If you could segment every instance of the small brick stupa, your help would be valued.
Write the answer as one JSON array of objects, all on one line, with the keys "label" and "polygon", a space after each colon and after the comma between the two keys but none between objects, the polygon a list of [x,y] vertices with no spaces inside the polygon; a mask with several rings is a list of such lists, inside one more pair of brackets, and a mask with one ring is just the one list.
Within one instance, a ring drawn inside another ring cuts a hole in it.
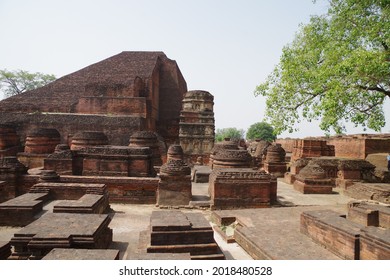
[{"label": "small brick stupa", "polygon": [[183,151],[181,145],[171,145],[168,150],[168,155],[167,162],[161,166],[160,173],[160,179],[157,194],[157,204],[160,206],[184,206],[188,205],[192,197],[191,190],[191,169],[183,159]]}]

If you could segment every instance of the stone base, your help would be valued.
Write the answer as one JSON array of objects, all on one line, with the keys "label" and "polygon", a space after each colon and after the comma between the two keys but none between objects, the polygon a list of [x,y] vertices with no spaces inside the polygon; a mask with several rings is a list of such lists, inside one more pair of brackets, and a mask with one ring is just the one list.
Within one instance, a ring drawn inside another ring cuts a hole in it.
[{"label": "stone base", "polygon": [[49,252],[46,256],[41,259],[43,260],[119,260],[119,250],[109,249],[71,249],[59,248],[55,248]]},{"label": "stone base", "polygon": [[276,179],[263,172],[250,169],[239,169],[227,168],[225,169],[214,169],[210,177],[209,191],[213,209],[251,208],[269,207],[276,202],[277,186]]},{"label": "stone base", "polygon": [[192,186],[190,176],[180,176],[176,178],[172,176],[165,178],[160,178],[160,180],[157,192],[157,205],[162,206],[188,206],[192,198]]},{"label": "stone base", "polygon": [[96,214],[79,214],[57,213],[48,213],[39,219],[25,227],[15,234],[9,243],[14,247],[14,251],[9,259],[41,259],[54,248],[70,248],[93,249],[106,249],[112,241],[112,230],[108,226],[111,220],[108,215]]},{"label": "stone base", "polygon": [[214,239],[214,232],[208,221],[204,217],[201,213],[187,213],[185,214],[179,211],[153,211],[151,218],[150,244],[147,248],[147,253],[190,253],[192,259],[226,259]]},{"label": "stone base", "polygon": [[108,195],[86,194],[77,200],[70,200],[62,201],[55,205],[54,204],[53,213],[77,213],[94,214],[98,214],[107,213],[110,208],[108,201]]},{"label": "stone base", "polygon": [[333,185],[323,184],[320,182],[317,184],[312,184],[304,182],[297,180],[296,179],[293,185],[295,190],[296,190],[304,194],[330,194],[332,193]]},{"label": "stone base", "polygon": [[17,197],[0,204],[0,226],[25,226],[29,224],[35,220],[35,216],[43,210],[43,204],[47,201],[49,196],[47,192],[45,193],[27,193],[23,195]]}]

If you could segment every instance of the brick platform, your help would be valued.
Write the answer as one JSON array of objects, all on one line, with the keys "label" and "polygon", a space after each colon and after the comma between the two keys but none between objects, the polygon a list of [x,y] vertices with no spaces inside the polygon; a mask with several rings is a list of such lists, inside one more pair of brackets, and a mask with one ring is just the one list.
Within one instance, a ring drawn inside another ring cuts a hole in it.
[{"label": "brick platform", "polygon": [[[357,259],[390,260],[390,229],[378,226],[379,214],[382,209],[386,220],[389,208],[380,209],[383,207],[375,205],[370,209],[371,206],[365,204],[354,206],[349,210],[348,219],[335,212],[330,210],[310,211],[302,213],[301,218],[301,232],[309,236],[316,242],[322,245],[342,258],[347,259]],[[366,226],[368,224],[371,226]]]},{"label": "brick platform", "polygon": [[108,196],[106,195],[86,194],[77,200],[70,200],[62,201],[55,205],[53,209],[53,213],[85,213],[92,214],[90,213],[98,214],[107,213],[109,209]]},{"label": "brick platform", "polygon": [[234,240],[254,259],[259,260],[335,260],[340,258],[314,242],[299,231],[299,218],[302,212],[306,210],[313,209],[313,207],[282,207],[279,208],[247,209],[212,211],[212,219],[219,227],[226,226],[232,223],[236,223],[233,235]]},{"label": "brick platform", "polygon": [[317,211],[308,211],[301,214],[301,232],[311,237],[316,242],[326,247],[326,248],[342,258],[351,260],[355,259],[359,259],[359,241],[360,231],[363,226],[352,222],[342,217],[338,213],[331,210],[321,210]]},{"label": "brick platform", "polygon": [[27,193],[7,201],[0,204],[0,225],[5,226],[26,226],[34,220],[36,215],[42,211],[43,205],[48,199],[48,193],[46,192],[44,193]]},{"label": "brick platform", "polygon": [[135,177],[105,177],[83,176],[61,176],[61,181],[68,183],[74,183],[79,182],[85,184],[97,183],[98,182],[106,185],[108,189],[109,193],[109,201],[112,203],[119,203],[142,204],[156,204],[156,194],[159,182],[159,178]]},{"label": "brick platform", "polygon": [[244,208],[250,208],[269,207],[276,202],[277,188],[276,178],[262,171],[253,170],[248,168],[226,168],[222,169],[218,168],[213,171],[210,176],[209,187],[209,192],[212,203],[212,209],[219,209]]},{"label": "brick platform", "polygon": [[46,256],[41,259],[43,260],[119,260],[119,250],[107,249],[73,249],[55,248],[49,252]]},{"label": "brick platform", "polygon": [[178,211],[154,211],[151,216],[150,233],[150,244],[147,248],[147,253],[190,253],[192,259],[223,259],[225,258],[214,239],[213,235],[214,233],[211,226],[201,213],[185,213]]},{"label": "brick platform", "polygon": [[386,229],[374,227],[368,227],[363,229],[360,237],[360,260],[390,260],[390,229]]},{"label": "brick platform", "polygon": [[108,195],[108,191],[105,184],[92,184],[76,183],[49,182],[45,183],[39,183],[32,186],[29,192],[34,193],[49,192],[51,200],[76,200],[80,198],[86,194],[91,194]]},{"label": "brick platform", "polygon": [[390,204],[390,184],[376,183],[355,183],[347,188],[344,193],[352,198],[361,199],[373,200],[388,204]]},{"label": "brick platform", "polygon": [[72,248],[95,249],[106,249],[112,241],[112,230],[108,226],[111,220],[108,215],[96,214],[88,214],[48,213],[39,219],[20,230],[19,232],[15,233],[10,242],[14,248],[14,252],[9,259],[40,259],[45,256],[48,252],[54,248]]},{"label": "brick platform", "polygon": [[6,260],[11,254],[11,246],[9,242],[0,241],[0,260]]}]

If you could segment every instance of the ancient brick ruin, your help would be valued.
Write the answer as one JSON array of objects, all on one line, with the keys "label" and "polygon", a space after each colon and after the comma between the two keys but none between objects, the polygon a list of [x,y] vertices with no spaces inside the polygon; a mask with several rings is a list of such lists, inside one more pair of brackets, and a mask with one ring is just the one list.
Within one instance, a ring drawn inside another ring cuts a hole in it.
[{"label": "ancient brick ruin", "polygon": [[189,205],[192,197],[191,186],[191,169],[184,160],[183,150],[180,145],[171,145],[168,150],[168,156],[167,161],[160,169],[160,178],[157,195],[157,204],[160,206],[184,206]]},{"label": "ancient brick ruin", "polygon": [[180,115],[180,130],[179,132],[180,144],[183,148],[184,154],[190,157],[193,164],[200,157],[207,163],[212,149],[214,145],[214,128],[215,130],[214,122],[213,103],[214,97],[209,92],[205,91],[196,90],[194,91],[190,91],[184,94],[182,109]]},{"label": "ancient brick ruin", "polygon": [[366,260],[379,259],[386,260],[390,259],[390,226],[389,222],[390,214],[390,208],[378,205],[362,204],[357,203],[350,206],[348,214],[345,216],[339,214],[331,210],[324,210],[304,212],[301,217],[301,232],[309,236],[316,242],[321,244],[334,253],[344,259],[359,259]]},{"label": "ancient brick ruin", "polygon": [[217,244],[214,239],[214,232],[208,221],[199,213],[184,213],[180,211],[154,211],[151,216],[150,221],[150,242],[147,248],[148,253],[190,253],[191,259],[196,260],[218,260],[225,259],[224,255]]},{"label": "ancient brick ruin", "polygon": [[189,91],[176,63],[161,52],[124,52],[68,75],[42,88],[0,101],[0,259],[88,260],[145,259],[216,259],[235,258],[214,239],[215,231],[227,242],[236,242],[252,259],[390,259],[389,247],[390,241],[389,231],[390,175],[386,168],[385,156],[390,150],[390,135],[358,135],[296,139],[278,139],[273,143],[257,140],[249,144],[243,140],[214,143],[214,97],[207,91],[195,90]]},{"label": "ancient brick ruin", "polygon": [[[61,136],[61,143],[69,143],[74,135],[81,131],[89,131],[93,127],[97,127],[108,136],[109,143],[113,145],[127,145],[130,135],[137,131],[150,130],[159,133],[169,145],[179,140],[179,121],[183,95],[187,90],[186,83],[175,61],[170,59],[163,52],[123,52],[63,77],[41,88],[23,93],[0,101],[0,124],[12,124],[24,144],[29,131],[39,128],[55,128]],[[12,137],[8,136],[11,141],[8,146],[12,144]]]}]

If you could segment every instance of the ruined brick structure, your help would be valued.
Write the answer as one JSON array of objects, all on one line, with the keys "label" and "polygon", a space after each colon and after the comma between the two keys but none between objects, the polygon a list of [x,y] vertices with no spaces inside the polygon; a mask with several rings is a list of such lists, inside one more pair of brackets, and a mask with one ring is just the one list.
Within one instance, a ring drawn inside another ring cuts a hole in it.
[{"label": "ruined brick structure", "polygon": [[0,124],[0,157],[9,156],[16,156],[17,152],[19,152],[19,148],[20,144],[19,136],[17,135],[15,127],[11,125]]},{"label": "ruined brick structure", "polygon": [[303,212],[301,216],[301,232],[309,236],[316,242],[322,245],[335,254],[344,259],[379,260],[386,260],[390,259],[390,230],[389,226],[390,208],[384,206],[361,203],[352,203],[349,208],[348,215],[342,215],[331,210],[320,210]]},{"label": "ruined brick structure", "polygon": [[312,157],[329,156],[333,156],[335,155],[334,151],[334,147],[330,145],[328,145],[326,141],[317,139],[306,138],[304,139],[298,139],[294,141],[294,144],[292,153],[291,160],[294,161],[299,158]]},{"label": "ruined brick structure", "polygon": [[[129,136],[136,131],[147,130],[158,132],[168,144],[177,142],[179,138],[179,121],[183,95],[187,90],[186,83],[175,61],[170,59],[162,52],[123,52],[63,77],[43,87],[14,96],[0,101],[0,124],[12,124],[24,144],[28,132],[38,128],[52,128],[57,129],[61,136],[61,143],[69,144],[73,135],[80,131],[88,131],[93,127],[97,127],[107,135],[109,143],[113,145],[128,145]],[[6,134],[14,135],[13,131]],[[0,134],[0,139],[5,137]]]},{"label": "ruined brick structure", "polygon": [[0,159],[0,182],[4,182],[0,184],[0,202],[6,201],[16,196],[21,194],[18,188],[18,186],[22,185],[22,175],[26,174],[27,170],[25,166],[18,161],[16,157],[4,157]]},{"label": "ruined brick structure", "polygon": [[158,137],[155,132],[149,131],[139,131],[131,135],[130,140],[129,147],[147,147],[151,149],[152,155],[152,166],[161,166],[163,162],[162,161],[161,152],[166,152],[164,151],[160,151],[160,144],[158,138]]},{"label": "ruined brick structure", "polygon": [[388,134],[368,135],[370,134],[361,134],[357,135],[351,135],[332,137],[328,140],[328,144],[335,146],[335,157],[353,158],[364,159],[370,154],[379,153],[388,153],[390,150],[390,135]]},{"label": "ruined brick structure", "polygon": [[214,141],[215,135],[214,131],[215,127],[213,108],[214,102],[213,103],[214,98],[208,91],[195,90],[185,93],[182,104],[182,110],[180,114],[180,144],[183,148],[184,154],[191,159],[191,162],[195,162],[198,157],[202,157],[204,161],[208,161],[210,153],[214,145]]},{"label": "ruined brick structure", "polygon": [[213,168],[214,159],[218,152],[222,150],[237,150],[239,149],[238,144],[237,142],[229,140],[231,139],[229,138],[225,138],[224,141],[220,142],[214,144],[214,146],[211,151],[209,161],[209,165]]},{"label": "ruined brick structure", "polygon": [[302,193],[307,194],[328,194],[332,193],[332,188],[336,186],[333,180],[327,177],[326,171],[313,161],[310,161],[300,172],[296,177],[294,184],[294,188]]},{"label": "ruined brick structure", "polygon": [[325,176],[323,177],[332,181],[331,185],[345,189],[356,182],[364,181],[371,182],[376,182],[380,179],[376,177],[374,172],[375,166],[364,160],[360,159],[349,159],[334,157],[315,157],[313,158],[301,158],[292,163],[290,172],[285,173],[285,177],[284,178],[287,183],[294,184],[299,174],[301,182],[305,178],[310,178],[310,172],[301,173],[308,164],[315,164],[324,170]]},{"label": "ruined brick structure", "polygon": [[28,132],[27,135],[25,145],[24,152],[17,154],[19,160],[28,168],[35,168],[43,166],[43,161],[47,156],[55,151],[55,147],[61,142],[59,133],[56,129],[48,128],[39,128]]},{"label": "ruined brick structure", "polygon": [[264,171],[253,170],[248,168],[215,168],[210,176],[209,187],[209,193],[211,200],[211,207],[215,209],[248,208],[270,207],[274,203],[276,202],[277,194],[277,185],[276,178],[272,176]]},{"label": "ruined brick structure", "polygon": [[267,172],[272,174],[277,177],[284,177],[284,175],[287,170],[287,166],[285,160],[286,151],[281,147],[281,144],[276,144],[274,145],[269,145],[266,149],[266,156],[264,162],[264,168]]},{"label": "ruined brick structure", "polygon": [[160,173],[160,179],[158,187],[157,198],[157,205],[162,206],[184,206],[188,205],[192,197],[191,188],[191,169],[183,159],[183,151],[181,145],[171,145],[168,150],[168,158],[166,163],[161,166]]}]

